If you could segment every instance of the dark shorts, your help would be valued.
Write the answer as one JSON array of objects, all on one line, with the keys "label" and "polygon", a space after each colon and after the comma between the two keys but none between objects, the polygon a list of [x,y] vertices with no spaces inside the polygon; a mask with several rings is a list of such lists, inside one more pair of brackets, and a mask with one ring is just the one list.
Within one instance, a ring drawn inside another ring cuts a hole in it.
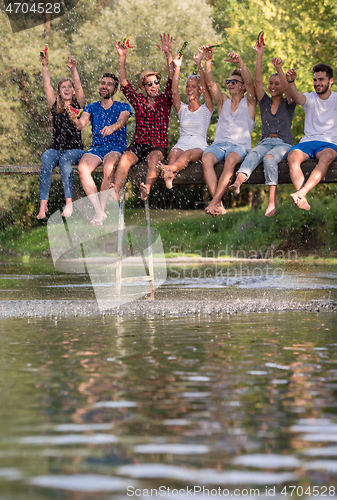
[{"label": "dark shorts", "polygon": [[137,156],[139,162],[140,161],[145,161],[150,153],[154,151],[160,151],[163,155],[163,159],[166,160],[167,158],[167,148],[165,148],[158,146],[153,146],[150,144],[145,143],[147,144],[133,142],[130,146],[126,148],[125,152],[129,151],[133,153]]}]

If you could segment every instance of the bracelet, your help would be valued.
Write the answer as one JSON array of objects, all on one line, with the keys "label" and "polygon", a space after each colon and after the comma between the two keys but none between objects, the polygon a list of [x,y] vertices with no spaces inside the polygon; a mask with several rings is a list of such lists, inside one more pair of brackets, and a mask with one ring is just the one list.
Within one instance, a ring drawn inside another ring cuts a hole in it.
[{"label": "bracelet", "polygon": [[294,83],[295,80],[291,80],[293,81],[288,81],[288,83]]}]

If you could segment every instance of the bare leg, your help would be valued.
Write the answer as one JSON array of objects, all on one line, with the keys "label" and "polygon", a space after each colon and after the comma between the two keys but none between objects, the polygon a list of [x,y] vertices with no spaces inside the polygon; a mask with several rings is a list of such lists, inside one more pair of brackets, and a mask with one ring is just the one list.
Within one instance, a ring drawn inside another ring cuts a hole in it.
[{"label": "bare leg", "polygon": [[[212,197],[213,198],[216,192],[218,181],[217,176],[215,172],[215,166],[218,162],[217,158],[211,153],[205,153],[202,157],[202,164],[204,177],[209,190]],[[221,200],[219,205],[224,209],[223,205]],[[206,208],[206,214],[207,212],[207,206]]]},{"label": "bare leg", "polygon": [[39,212],[37,216],[37,219],[44,219],[46,216],[46,212],[48,211],[48,207],[47,206],[48,200],[41,200],[40,203],[40,207]]},{"label": "bare leg", "polygon": [[66,203],[66,206],[62,213],[62,216],[65,217],[69,217],[71,216],[73,211],[73,207],[72,198],[67,198],[65,199]]},{"label": "bare leg", "polygon": [[327,148],[317,153],[316,157],[318,160],[318,164],[311,173],[306,183],[295,194],[298,198],[296,203],[299,208],[306,210],[310,210],[310,206],[306,199],[306,196],[310,190],[314,188],[325,176],[327,172],[328,168],[332,161],[337,157],[337,153],[334,149]]},{"label": "bare leg", "polygon": [[265,212],[265,216],[270,217],[271,217],[275,214],[276,208],[276,185],[269,185],[269,200],[267,208]]},{"label": "bare leg", "polygon": [[141,183],[140,186],[141,193],[140,194],[140,198],[145,201],[149,195],[150,191],[156,180],[158,176],[158,163],[163,161],[163,155],[161,151],[155,150],[149,154],[147,158],[148,166],[145,183]]},{"label": "bare leg", "polygon": [[172,149],[170,153],[167,166],[160,163],[159,165],[162,171],[162,176],[165,181],[166,187],[170,189],[172,188],[172,182],[178,172],[184,169],[190,163],[199,161],[202,155],[202,149],[198,148],[188,150],[184,151],[179,149]]},{"label": "bare leg", "polygon": [[[294,203],[299,206],[298,204],[300,200],[298,195],[298,191],[304,186],[305,180],[301,167],[301,163],[310,158],[308,155],[300,150],[295,149],[289,153],[287,160],[288,160],[290,176],[296,192],[290,195]],[[311,209],[304,195],[301,204],[307,210]]]},{"label": "bare leg", "polygon": [[240,188],[243,182],[247,179],[247,175],[245,173],[241,172],[239,172],[234,183],[230,185],[228,189],[232,191],[236,194],[239,194],[240,192]]},{"label": "bare leg", "polygon": [[128,172],[131,167],[138,162],[138,158],[133,152],[127,151],[122,155],[118,164],[115,172],[114,185],[115,193],[117,197],[117,200],[119,200],[120,191],[126,178],[127,178]]},{"label": "bare leg", "polygon": [[91,174],[97,166],[101,164],[101,159],[94,155],[88,153],[83,155],[78,166],[78,170],[83,188],[87,196],[90,196],[90,200],[94,208],[95,212],[94,218],[92,219],[91,223],[95,225],[100,225],[106,216],[104,212],[101,207],[96,186]]},{"label": "bare leg", "polygon": [[206,209],[206,212],[214,216],[225,214],[226,212],[222,204],[222,198],[226,191],[231,180],[233,176],[235,167],[241,160],[241,157],[238,153],[232,152],[226,157],[223,171],[219,179],[216,191],[211,202]]},{"label": "bare leg", "polygon": [[109,198],[110,194],[108,190],[111,188],[112,178],[115,166],[122,155],[118,152],[110,152],[104,157],[103,162],[103,179],[101,184],[100,193],[100,202],[102,210],[104,211]]}]

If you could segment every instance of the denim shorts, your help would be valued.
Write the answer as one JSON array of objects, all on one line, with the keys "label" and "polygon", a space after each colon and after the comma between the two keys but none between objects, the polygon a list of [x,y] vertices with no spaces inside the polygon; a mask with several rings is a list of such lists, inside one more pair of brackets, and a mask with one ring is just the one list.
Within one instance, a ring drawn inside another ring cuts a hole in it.
[{"label": "denim shorts", "polygon": [[212,153],[216,158],[218,163],[223,160],[229,155],[227,154],[234,152],[240,155],[242,161],[245,157],[249,150],[241,146],[233,144],[229,142],[223,142],[219,143],[213,144],[205,149],[204,154],[208,153]]},{"label": "denim shorts", "polygon": [[337,153],[337,145],[332,143],[320,141],[304,141],[306,142],[301,142],[294,146],[290,149],[289,153],[294,150],[300,150],[306,154],[311,158],[316,158],[317,153],[325,149],[332,149],[336,151]]},{"label": "denim shorts", "polygon": [[107,145],[91,146],[87,152],[87,154],[91,154],[96,156],[103,160],[106,155],[112,152],[116,152],[122,154],[125,150],[124,146],[113,144],[109,145]]}]

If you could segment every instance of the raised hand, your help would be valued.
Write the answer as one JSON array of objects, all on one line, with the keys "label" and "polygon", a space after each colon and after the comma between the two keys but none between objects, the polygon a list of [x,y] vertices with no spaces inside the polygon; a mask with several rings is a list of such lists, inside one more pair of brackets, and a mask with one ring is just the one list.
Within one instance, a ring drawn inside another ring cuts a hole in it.
[{"label": "raised hand", "polygon": [[297,75],[297,74],[294,68],[293,68],[289,70],[288,71],[286,74],[286,78],[288,82],[291,82],[296,79]]},{"label": "raised hand", "polygon": [[159,35],[161,40],[161,46],[160,44],[156,44],[156,46],[166,54],[167,54],[171,53],[172,49],[172,44],[173,38],[168,34],[164,33]]},{"label": "raised hand", "polygon": [[201,62],[204,56],[203,55],[202,51],[198,48],[198,52],[197,54],[193,53],[193,59],[199,69]]},{"label": "raised hand", "polygon": [[259,45],[258,40],[255,44],[255,46],[253,48],[257,53],[258,54],[262,56],[264,50],[264,46],[263,44]]},{"label": "raised hand", "polygon": [[76,69],[77,61],[75,59],[68,57],[68,63],[67,61],[66,66],[72,70]]},{"label": "raised hand", "polygon": [[241,62],[241,58],[239,54],[233,52],[228,54],[228,58],[224,60],[235,64],[239,64]]},{"label": "raised hand", "polygon": [[119,57],[124,56],[126,56],[127,50],[128,50],[126,46],[120,41],[116,42],[118,43],[114,42],[115,47],[119,56]]},{"label": "raised hand", "polygon": [[282,63],[283,63],[281,59],[276,57],[275,57],[273,58],[272,59],[272,64],[274,65],[275,69],[281,69],[282,67]]},{"label": "raised hand", "polygon": [[39,58],[42,63],[42,65],[47,67],[48,65],[48,54],[47,52],[45,56],[41,56],[41,54]]},{"label": "raised hand", "polygon": [[181,67],[182,63],[183,56],[180,56],[178,51],[173,60],[173,65],[174,63],[175,67]]},{"label": "raised hand", "polygon": [[213,50],[206,46],[202,46],[198,48],[198,52],[200,52],[203,56],[205,59],[205,61],[212,60],[213,54]]}]

